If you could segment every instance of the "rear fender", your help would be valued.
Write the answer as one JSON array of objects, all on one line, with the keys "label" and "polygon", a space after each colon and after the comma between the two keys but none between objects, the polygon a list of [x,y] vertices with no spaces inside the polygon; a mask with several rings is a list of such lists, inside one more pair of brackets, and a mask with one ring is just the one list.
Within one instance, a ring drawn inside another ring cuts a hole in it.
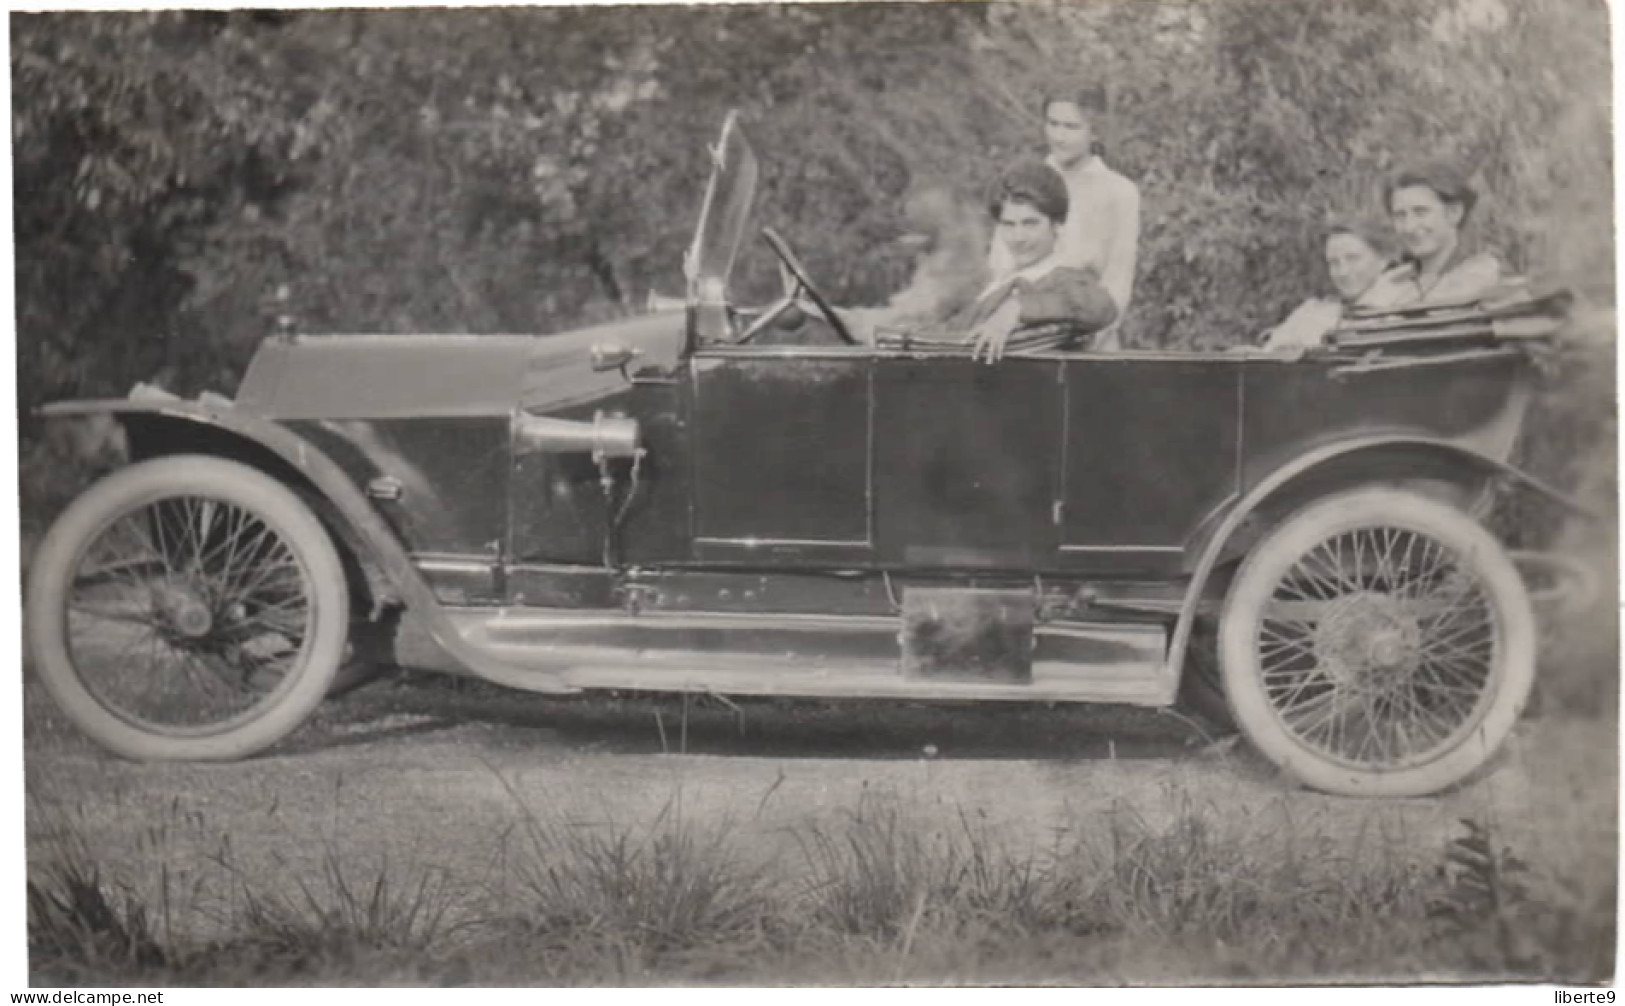
[{"label": "rear fender", "polygon": [[1596,517],[1592,511],[1548,484],[1503,461],[1449,441],[1426,437],[1385,435],[1338,442],[1307,453],[1269,473],[1229,507],[1200,527],[1186,548],[1190,580],[1168,650],[1169,669],[1181,669],[1199,608],[1210,589],[1220,586],[1212,577],[1221,560],[1244,552],[1274,524],[1314,498],[1354,485],[1397,484],[1466,509],[1478,500],[1491,482],[1499,479],[1521,486],[1556,504],[1583,516]]},{"label": "rear fender", "polygon": [[532,667],[521,672],[473,646],[464,639],[420,575],[394,532],[337,464],[303,438],[276,423],[226,407],[183,400],[142,401],[123,398],[52,403],[39,410],[43,417],[57,417],[110,415],[124,425],[132,458],[145,458],[186,451],[225,457],[258,467],[298,492],[317,495],[347,526],[346,543],[366,550],[362,560],[374,569],[389,597],[404,603],[412,619],[454,663],[494,682],[530,690],[566,692],[575,690],[560,683],[549,686]]}]

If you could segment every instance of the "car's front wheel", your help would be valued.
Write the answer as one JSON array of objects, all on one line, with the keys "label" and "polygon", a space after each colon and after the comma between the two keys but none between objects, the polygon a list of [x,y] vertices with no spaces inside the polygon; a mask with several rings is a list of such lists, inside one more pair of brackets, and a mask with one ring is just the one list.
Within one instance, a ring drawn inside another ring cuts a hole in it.
[{"label": "car's front wheel", "polygon": [[1285,520],[1254,547],[1232,584],[1220,626],[1221,672],[1227,699],[1238,724],[1259,750],[1308,786],[1348,795],[1412,796],[1437,792],[1466,778],[1485,763],[1506,739],[1531,691],[1536,653],[1536,627],[1526,588],[1504,550],[1488,532],[1459,509],[1412,493],[1389,489],[1352,490],[1312,503]]},{"label": "car's front wheel", "polygon": [[26,601],[26,635],[41,679],[69,718],[96,741],[116,753],[138,760],[217,760],[244,757],[276,742],[301,724],[326,694],[344,657],[349,615],[348,587],[338,553],[323,526],[291,490],[253,468],[217,458],[179,455],[135,464],[101,481],[70,505],[44,538],[32,566]]}]

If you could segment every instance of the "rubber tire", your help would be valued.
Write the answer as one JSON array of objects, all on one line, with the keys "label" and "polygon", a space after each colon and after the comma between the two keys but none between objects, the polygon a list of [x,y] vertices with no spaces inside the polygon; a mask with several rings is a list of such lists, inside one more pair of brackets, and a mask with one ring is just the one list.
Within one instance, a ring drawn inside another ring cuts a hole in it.
[{"label": "rubber tire", "polygon": [[[68,507],[43,539],[31,568],[26,599],[25,633],[42,682],[69,719],[100,745],[124,757],[141,761],[206,761],[239,759],[267,748],[300,726],[327,694],[343,659],[349,620],[348,587],[336,547],[319,521],[296,495],[274,479],[246,465],[208,456],[176,455],[130,465],[95,484]],[[178,736],[150,731],[110,710],[87,689],[72,660],[67,637],[66,606],[74,570],[85,547],[115,519],[131,509],[175,494],[206,494],[248,510],[281,534],[303,569],[314,624],[303,661],[277,687],[281,697],[250,718],[218,732]]]},{"label": "rubber tire", "polygon": [[[1487,762],[1506,740],[1530,695],[1536,659],[1537,637],[1535,618],[1524,583],[1501,544],[1462,510],[1410,492],[1391,489],[1358,489],[1331,496],[1305,506],[1268,533],[1248,555],[1227,597],[1219,631],[1221,674],[1230,711],[1246,737],[1266,757],[1307,786],[1332,794],[1377,797],[1407,797],[1434,794],[1467,778]],[[1303,553],[1331,535],[1369,525],[1400,526],[1435,537],[1456,551],[1480,578],[1499,622],[1501,661],[1493,679],[1497,690],[1474,730],[1430,761],[1404,769],[1363,771],[1327,759],[1298,741],[1283,727],[1263,690],[1255,643],[1258,610],[1271,596],[1280,578]]]}]

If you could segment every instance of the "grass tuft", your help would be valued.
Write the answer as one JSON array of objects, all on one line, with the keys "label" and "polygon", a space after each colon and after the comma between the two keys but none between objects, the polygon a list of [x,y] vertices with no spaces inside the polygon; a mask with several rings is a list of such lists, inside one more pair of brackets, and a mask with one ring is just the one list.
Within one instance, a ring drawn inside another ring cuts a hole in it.
[{"label": "grass tuft", "polygon": [[471,921],[461,913],[465,900],[449,873],[434,868],[404,874],[384,862],[370,869],[347,865],[331,846],[324,852],[315,881],[293,874],[284,888],[249,881],[246,873],[224,858],[218,860],[235,878],[237,900],[231,920],[233,935],[210,950],[210,971],[239,969],[255,974],[290,974],[333,973],[369,959],[408,961],[442,947],[453,932]]},{"label": "grass tuft", "polygon": [[27,939],[31,967],[37,972],[78,979],[135,975],[164,968],[172,962],[152,927],[147,909],[129,889],[106,885],[97,866],[78,855],[52,861],[27,881]]},{"label": "grass tuft", "polygon": [[584,955],[609,961],[614,974],[631,980],[661,960],[700,956],[711,947],[768,944],[776,935],[775,897],[764,866],[746,854],[739,831],[728,819],[699,823],[684,814],[680,792],[669,800],[647,826],[631,826],[539,816],[503,781],[520,812],[521,855],[514,867],[516,882],[529,900],[523,927],[553,956]]},{"label": "grass tuft", "polygon": [[1029,933],[1052,928],[1075,928],[1070,908],[1080,887],[1075,878],[1066,875],[1054,857],[1035,848],[1015,852],[988,824],[984,815],[960,810],[954,823],[940,828],[912,818],[902,801],[889,794],[868,792],[835,829],[811,825],[793,834],[807,869],[803,899],[811,922],[834,933],[913,943],[923,928],[932,932],[980,930],[1003,933]]}]

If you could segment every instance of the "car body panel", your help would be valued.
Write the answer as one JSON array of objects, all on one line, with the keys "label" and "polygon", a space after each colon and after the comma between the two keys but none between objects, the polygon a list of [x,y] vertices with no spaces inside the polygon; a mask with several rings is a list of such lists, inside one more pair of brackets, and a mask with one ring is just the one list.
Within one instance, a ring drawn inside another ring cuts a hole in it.
[{"label": "car body panel", "polygon": [[251,365],[237,396],[243,407],[278,420],[425,418],[439,416],[500,416],[512,409],[537,347],[534,337],[445,335],[366,335],[302,336],[268,340]]},{"label": "car body panel", "polygon": [[876,362],[876,517],[878,557],[885,566],[934,569],[1021,571],[1049,566],[1055,543],[1052,515],[1058,481],[1061,393],[1056,363],[1042,360],[1013,360],[994,368],[965,356],[925,358],[887,356]]},{"label": "car body panel", "polygon": [[1259,360],[1247,364],[1241,437],[1245,447],[1242,462],[1244,488],[1248,488],[1292,458],[1351,433],[1406,433],[1451,441],[1498,460],[1509,458],[1525,407],[1520,387],[1520,372],[1527,364],[1512,358],[1486,359],[1453,365],[1445,381],[1437,371],[1395,369],[1353,377],[1347,359],[1320,357],[1293,361]]},{"label": "car body panel", "polygon": [[870,465],[873,425],[871,397],[872,363],[860,356],[816,358],[728,356],[700,352],[690,363],[695,558],[758,555],[777,546],[806,549],[764,553],[796,556],[816,563],[829,547],[867,550],[872,546]]},{"label": "car body panel", "polygon": [[[584,459],[515,455],[510,431],[517,411],[576,417],[622,408],[629,397],[627,380],[619,371],[595,372],[589,359],[593,346],[617,344],[635,352],[633,367],[658,371],[675,367],[684,337],[683,314],[663,311],[554,336],[379,335],[303,336],[267,339],[251,365],[238,396],[237,409],[278,421],[334,458],[359,487],[386,482],[395,494],[375,503],[409,550],[451,584],[440,595],[461,604],[498,598],[501,564],[513,561],[596,561],[603,548],[595,470]],[[586,512],[572,503],[586,494]]]},{"label": "car body panel", "polygon": [[1163,354],[1124,354],[1116,356],[1080,357],[1066,361],[1065,476],[1060,545],[1069,569],[1164,574],[1176,569],[1182,545],[1201,517],[1237,493],[1244,443],[1238,423],[1244,367],[1231,358],[1169,358]]},{"label": "car body panel", "polygon": [[[640,403],[661,396],[669,435],[658,453],[687,454],[689,553],[674,538],[684,516],[670,480],[645,476],[643,497],[626,529],[629,540],[649,532],[654,512],[672,533],[659,552],[631,548],[627,560],[677,565],[1017,572],[1121,578],[1172,576],[1191,566],[1190,544],[1250,487],[1292,456],[1371,429],[1450,442],[1494,460],[1505,460],[1523,407],[1516,373],[1493,361],[1466,369],[1468,380],[1442,394],[1423,395],[1424,377],[1401,369],[1348,380],[1335,375],[1348,358],[1288,359],[1260,354],[1048,354],[1011,358],[991,367],[960,352],[911,353],[854,347],[716,347],[699,349],[678,376],[686,391],[630,386],[625,406],[637,416],[655,415]],[[1380,428],[1359,412],[1361,395],[1393,401]],[[584,488],[592,469],[580,466],[576,477]],[[683,467],[667,456],[669,472]]]},{"label": "car body panel", "polygon": [[478,557],[490,563],[499,562],[508,519],[508,487],[510,468],[509,416],[501,414],[489,416],[452,416],[413,418],[293,420],[286,427],[334,459],[352,480],[373,498],[374,505],[413,554]]},{"label": "car body panel", "polygon": [[[447,384],[468,383],[466,404],[441,389],[426,415],[408,415],[405,401],[345,394],[325,377],[302,394],[281,390],[354,358],[336,351],[344,338],[323,337],[273,349],[284,357],[277,391],[259,406],[335,458],[357,484],[393,479],[401,497],[378,505],[413,554],[489,564],[601,563],[607,531],[598,469],[587,455],[513,455],[509,427],[516,409],[584,420],[601,411],[636,416],[650,445],[624,528],[623,560],[657,564],[1021,571],[1111,577],[1166,576],[1190,564],[1186,547],[1204,521],[1292,457],[1355,432],[1382,431],[1443,439],[1498,461],[1507,458],[1521,411],[1514,363],[1502,360],[1460,367],[1460,379],[1443,382],[1427,371],[1388,371],[1346,380],[1332,375],[1347,359],[1254,359],[1232,354],[1051,354],[1010,359],[993,368],[957,353],[911,354],[854,348],[710,347],[678,365],[679,315],[663,314],[555,337],[360,337],[380,356],[379,375],[411,374],[457,354],[478,359],[448,371]],[[586,362],[592,346],[608,341],[634,346],[648,357],[635,384],[618,372],[595,373]],[[484,380],[498,385],[510,399],[485,392]],[[413,393],[428,382],[415,378],[399,387]],[[352,418],[365,404],[383,415]]]},{"label": "car body panel", "polygon": [[237,408],[280,420],[424,418],[438,416],[506,416],[518,407],[547,413],[624,392],[626,381],[618,371],[594,372],[589,355],[595,345],[620,344],[638,353],[629,370],[674,368],[684,340],[684,314],[666,310],[554,335],[303,335],[266,339],[251,363],[237,394]]}]

